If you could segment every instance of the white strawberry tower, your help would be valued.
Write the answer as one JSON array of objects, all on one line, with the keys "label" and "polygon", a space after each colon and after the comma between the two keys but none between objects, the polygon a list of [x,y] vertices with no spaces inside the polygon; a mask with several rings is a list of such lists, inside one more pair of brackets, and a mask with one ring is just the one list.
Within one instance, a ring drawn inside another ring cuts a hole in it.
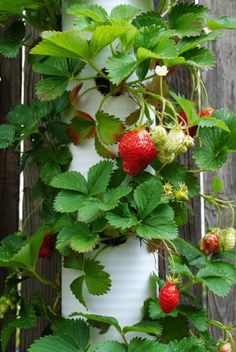
[{"label": "white strawberry tower", "polygon": [[[149,254],[145,245],[140,245],[140,241],[136,238],[131,238],[125,244],[115,247],[107,249],[99,255],[98,259],[104,266],[106,271],[111,275],[112,283],[111,291],[103,296],[93,296],[84,292],[88,307],[89,313],[116,317],[121,326],[133,324],[139,321],[141,317],[141,308],[144,300],[150,296],[149,277],[156,270],[154,254]],[[90,140],[83,143],[79,146],[72,146],[73,159],[71,165],[71,170],[76,170],[87,176],[88,168],[101,160],[95,150],[93,141]],[[67,316],[74,312],[87,312],[71,292],[70,287],[71,282],[79,276],[79,272],[71,269],[63,269],[62,278],[62,315]],[[103,106],[103,110],[122,119],[126,117],[138,107],[128,96],[124,95],[119,97],[110,97]],[[102,6],[110,13],[111,9],[116,6],[122,4],[130,5],[147,10],[153,9],[153,0],[87,0],[85,4],[96,4]],[[86,94],[79,102],[79,110],[94,116],[97,111],[103,96],[99,91],[92,90],[91,93]],[[96,331],[93,332],[93,337],[95,341],[106,340],[118,338],[117,333],[111,327],[105,335],[98,335]],[[96,65],[101,69],[104,67],[104,63],[108,57],[108,53],[105,49],[99,56],[96,61]],[[71,16],[64,15],[64,30],[70,29],[72,25],[73,20]],[[95,80],[84,81],[81,93],[87,89],[95,85]],[[84,77],[92,74],[96,75],[91,68],[85,68],[81,74]]]}]

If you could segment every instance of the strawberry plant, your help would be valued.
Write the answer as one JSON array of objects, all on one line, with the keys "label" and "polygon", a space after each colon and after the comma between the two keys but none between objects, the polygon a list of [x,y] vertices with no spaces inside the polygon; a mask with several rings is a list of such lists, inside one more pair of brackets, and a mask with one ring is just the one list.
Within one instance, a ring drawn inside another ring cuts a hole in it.
[{"label": "strawberry plant", "polygon": [[[42,75],[36,86],[37,99],[30,105],[18,105],[8,113],[8,123],[0,125],[0,148],[14,147],[18,152],[20,143],[30,137],[33,146],[22,154],[20,171],[31,161],[39,167],[39,178],[33,189],[41,212],[41,227],[27,239],[24,223],[21,231],[9,235],[0,242],[0,266],[10,269],[3,294],[0,298],[0,318],[17,305],[21,307],[17,316],[6,320],[1,332],[1,349],[6,351],[9,338],[16,329],[28,329],[36,325],[36,316],[41,315],[47,318],[50,326],[47,335],[34,342],[28,352],[61,351],[123,352],[186,351],[234,351],[233,333],[236,328],[211,319],[202,301],[193,292],[194,286],[199,285],[219,296],[226,296],[236,282],[235,251],[236,232],[234,222],[235,201],[220,198],[221,181],[214,178],[212,195],[200,192],[196,173],[219,170],[225,163],[230,153],[236,151],[236,115],[227,109],[214,110],[208,107],[208,97],[198,70],[213,68],[215,61],[214,54],[204,44],[217,40],[220,29],[236,29],[236,19],[229,17],[212,18],[209,9],[204,6],[173,1],[161,1],[156,11],[146,12],[129,5],[119,5],[109,13],[101,6],[83,3],[68,6],[67,13],[74,16],[73,28],[64,32],[58,31],[60,1],[22,1],[16,2],[1,0],[0,5],[0,21],[6,25],[0,41],[0,52],[7,57],[14,57],[29,38],[24,33],[25,20],[43,30],[42,36],[30,51],[34,71]],[[134,325],[121,326],[115,317],[76,312],[71,319],[62,318],[59,313],[60,286],[58,279],[48,280],[36,271],[37,260],[47,261],[55,249],[62,255],[64,267],[77,270],[78,275],[70,284],[71,292],[89,312],[89,305],[83,291],[95,296],[106,295],[112,287],[112,278],[100,261],[99,254],[112,246],[118,246],[126,242],[131,236],[149,248],[150,253],[158,253],[159,249],[166,248],[168,252],[169,275],[163,280],[153,273],[151,280],[156,292],[143,303],[142,319]],[[191,212],[190,199],[200,197],[217,208],[218,217],[198,244],[189,243],[179,236],[177,228],[187,222]],[[55,289],[55,301],[47,303],[35,294],[26,303],[17,289],[18,284],[30,277]],[[89,142],[102,160],[92,165],[86,174],[71,169],[73,150],[80,151]],[[186,66],[193,80],[193,85],[190,99],[174,92],[171,86],[171,78],[179,66]],[[94,344],[90,337],[90,325],[104,333],[112,326],[120,338]],[[107,106],[121,97],[127,99],[136,108],[121,114],[122,103],[116,113],[107,112]],[[92,99],[94,93],[99,95],[99,103],[95,110],[83,111],[83,99]],[[191,150],[196,166],[190,171],[178,158]],[[213,325],[222,331],[222,341],[216,341],[209,332]],[[232,215],[225,228],[222,220],[226,208]],[[199,86],[204,97],[205,105],[200,104]],[[108,54],[104,60],[97,60],[104,52]],[[17,23],[11,21],[14,15],[20,16]],[[139,335],[130,339],[129,333]]]}]

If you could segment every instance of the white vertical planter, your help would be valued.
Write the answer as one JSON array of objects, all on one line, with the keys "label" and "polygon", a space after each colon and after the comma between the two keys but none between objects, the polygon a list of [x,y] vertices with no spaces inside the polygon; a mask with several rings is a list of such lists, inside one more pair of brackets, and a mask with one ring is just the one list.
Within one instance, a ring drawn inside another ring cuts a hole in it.
[{"label": "white vertical planter", "polygon": [[[116,317],[122,326],[128,325],[138,322],[141,317],[141,307],[144,300],[150,296],[149,281],[150,274],[155,270],[155,261],[153,255],[149,254],[145,246],[140,246],[140,241],[136,238],[130,238],[125,244],[104,250],[98,258],[104,266],[106,271],[110,273],[112,280],[112,287],[109,293],[103,296],[98,297],[89,295],[85,292],[86,299],[90,313]],[[71,165],[71,170],[77,170],[86,175],[90,166],[100,161],[101,159],[94,149],[94,145],[92,140],[88,140],[79,146],[71,146],[73,157]],[[62,276],[62,314],[67,317],[73,312],[86,312],[85,308],[78,302],[71,292],[69,287],[72,281],[78,277],[80,273],[75,270],[63,269]],[[124,118],[137,109],[137,105],[128,96],[124,95],[119,97],[110,97],[103,106],[103,110],[120,118]],[[94,3],[105,7],[108,12],[115,6],[122,4],[129,4],[144,9],[149,10],[153,8],[153,4],[152,0],[89,0],[85,3]],[[92,116],[94,116],[103,97],[100,92],[93,90],[82,97],[79,102],[79,110],[86,112]],[[92,333],[96,342],[106,339],[118,338],[117,334],[113,329],[109,329],[105,335],[98,335],[97,331]],[[103,69],[104,61],[107,57],[108,53],[104,50],[97,59],[96,64]],[[71,17],[64,15],[64,29],[68,29],[72,26]],[[81,92],[95,85],[95,81],[85,81]],[[81,74],[81,76],[95,73],[91,68],[86,68]]]}]

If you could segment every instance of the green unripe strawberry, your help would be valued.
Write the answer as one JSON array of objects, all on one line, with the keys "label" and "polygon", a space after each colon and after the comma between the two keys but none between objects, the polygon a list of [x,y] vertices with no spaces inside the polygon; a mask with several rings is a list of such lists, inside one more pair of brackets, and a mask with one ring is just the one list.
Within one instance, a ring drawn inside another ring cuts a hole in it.
[{"label": "green unripe strawberry", "polygon": [[159,125],[155,127],[154,127],[151,132],[151,136],[156,146],[160,148],[160,147],[164,145],[167,140],[167,132],[165,128],[163,126]]},{"label": "green unripe strawberry", "polygon": [[173,162],[175,158],[175,154],[164,149],[160,149],[162,150],[159,150],[158,158],[162,164],[169,164]]},{"label": "green unripe strawberry", "polygon": [[236,232],[234,228],[230,227],[229,228],[225,228],[221,233],[220,240],[220,251],[223,252],[233,250],[235,246],[236,240]]}]

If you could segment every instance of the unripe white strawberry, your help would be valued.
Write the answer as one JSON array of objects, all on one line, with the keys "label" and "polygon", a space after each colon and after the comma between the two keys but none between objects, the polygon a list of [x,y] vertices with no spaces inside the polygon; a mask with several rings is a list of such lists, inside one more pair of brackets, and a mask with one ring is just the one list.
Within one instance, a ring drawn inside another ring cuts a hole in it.
[{"label": "unripe white strawberry", "polygon": [[179,128],[174,128],[170,130],[168,134],[168,139],[165,145],[168,150],[168,151],[173,153],[178,154],[180,149],[184,147],[185,134],[183,130]]},{"label": "unripe white strawberry", "polygon": [[171,153],[164,149],[160,149],[158,154],[158,158],[162,164],[169,164],[173,162],[175,158],[175,153]]},{"label": "unripe white strawberry", "polygon": [[159,125],[155,127],[154,127],[151,132],[151,136],[154,142],[157,147],[163,146],[167,140],[167,132],[165,128],[163,126]]},{"label": "unripe white strawberry", "polygon": [[189,135],[190,136],[185,136],[184,143],[184,145],[188,148],[189,148],[193,147],[195,143],[194,144],[194,139]]},{"label": "unripe white strawberry", "polygon": [[235,246],[236,242],[236,232],[234,228],[230,227],[231,228],[226,228],[221,232],[220,241],[220,250],[221,252],[233,250]]},{"label": "unripe white strawberry", "polygon": [[219,352],[230,352],[234,351],[232,349],[231,343],[229,342],[227,342],[225,343],[219,347]]}]

